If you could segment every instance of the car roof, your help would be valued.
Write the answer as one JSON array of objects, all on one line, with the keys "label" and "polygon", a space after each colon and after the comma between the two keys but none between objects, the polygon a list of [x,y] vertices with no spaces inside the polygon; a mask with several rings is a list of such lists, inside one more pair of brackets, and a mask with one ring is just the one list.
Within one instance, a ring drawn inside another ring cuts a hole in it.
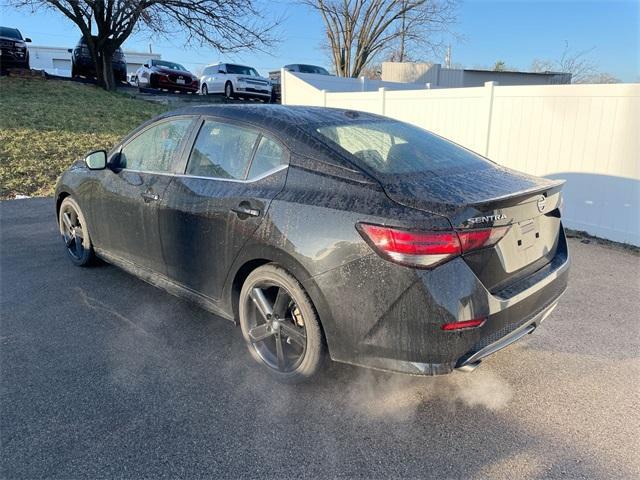
[{"label": "car roof", "polygon": [[179,115],[208,115],[240,121],[244,121],[262,126],[268,129],[279,130],[284,126],[297,127],[301,124],[338,124],[356,121],[377,120],[384,118],[377,115],[364,112],[357,112],[352,110],[309,106],[271,105],[262,105],[241,104],[237,105],[202,105],[190,106],[163,114],[160,118]]}]

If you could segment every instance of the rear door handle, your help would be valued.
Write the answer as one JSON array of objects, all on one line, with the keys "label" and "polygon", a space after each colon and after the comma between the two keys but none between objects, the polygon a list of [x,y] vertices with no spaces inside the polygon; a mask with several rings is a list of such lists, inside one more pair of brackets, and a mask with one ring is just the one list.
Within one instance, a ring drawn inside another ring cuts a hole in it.
[{"label": "rear door handle", "polygon": [[234,212],[240,216],[240,217],[245,216],[249,216],[256,217],[260,216],[260,210],[251,208],[248,206],[243,205],[244,202],[237,207],[230,209]]},{"label": "rear door handle", "polygon": [[142,198],[147,202],[160,200],[159,199],[159,195],[152,192],[142,192],[141,194]]}]

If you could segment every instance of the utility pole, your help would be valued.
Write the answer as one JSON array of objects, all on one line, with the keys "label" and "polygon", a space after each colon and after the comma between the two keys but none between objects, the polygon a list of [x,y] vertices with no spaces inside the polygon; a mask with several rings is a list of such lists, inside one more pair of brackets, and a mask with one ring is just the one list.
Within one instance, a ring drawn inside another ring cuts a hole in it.
[{"label": "utility pole", "polygon": [[400,41],[399,62],[404,62],[405,58],[405,45],[406,23],[406,1],[408,0],[403,0],[402,5],[403,12],[402,15],[402,21]]},{"label": "utility pole", "polygon": [[451,46],[449,43],[447,50],[447,52],[445,56],[445,68],[451,69]]}]

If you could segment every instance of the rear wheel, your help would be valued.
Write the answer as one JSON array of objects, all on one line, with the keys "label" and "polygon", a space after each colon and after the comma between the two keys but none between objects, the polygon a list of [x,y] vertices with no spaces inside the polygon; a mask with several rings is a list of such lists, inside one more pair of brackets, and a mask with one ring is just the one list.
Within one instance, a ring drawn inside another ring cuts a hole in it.
[{"label": "rear wheel", "polygon": [[239,314],[242,332],[252,357],[267,368],[275,377],[282,381],[294,383],[307,380],[318,372],[325,358],[325,347],[318,317],[309,297],[296,279],[284,269],[271,263],[253,271],[247,278],[240,293]]},{"label": "rear wheel", "polygon": [[94,254],[85,219],[76,201],[70,197],[66,197],[61,204],[59,212],[59,228],[69,256],[74,264],[78,266],[86,266],[93,260]]},{"label": "rear wheel", "polygon": [[203,84],[201,88],[201,92],[204,96],[208,95],[208,88],[206,84]]}]

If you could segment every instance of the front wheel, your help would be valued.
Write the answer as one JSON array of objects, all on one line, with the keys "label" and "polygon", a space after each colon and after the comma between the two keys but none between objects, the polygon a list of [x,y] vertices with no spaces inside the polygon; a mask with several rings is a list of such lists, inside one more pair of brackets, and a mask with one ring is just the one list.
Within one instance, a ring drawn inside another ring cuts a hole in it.
[{"label": "front wheel", "polygon": [[59,211],[59,229],[71,261],[78,266],[85,266],[90,264],[94,257],[94,254],[85,219],[76,201],[70,197],[66,197],[61,204]]},{"label": "front wheel", "polygon": [[274,264],[267,264],[253,271],[247,278],[241,290],[239,301],[239,315],[242,332],[252,357],[267,368],[269,372],[281,381],[295,383],[307,380],[312,377],[320,370],[325,358],[325,345],[318,317],[310,299],[298,281],[284,269]]},{"label": "front wheel", "polygon": [[233,86],[230,81],[225,84],[225,97],[228,99],[233,99],[234,97],[234,91]]},{"label": "front wheel", "polygon": [[201,92],[204,96],[208,95],[208,88],[206,84],[203,84],[201,88]]}]

